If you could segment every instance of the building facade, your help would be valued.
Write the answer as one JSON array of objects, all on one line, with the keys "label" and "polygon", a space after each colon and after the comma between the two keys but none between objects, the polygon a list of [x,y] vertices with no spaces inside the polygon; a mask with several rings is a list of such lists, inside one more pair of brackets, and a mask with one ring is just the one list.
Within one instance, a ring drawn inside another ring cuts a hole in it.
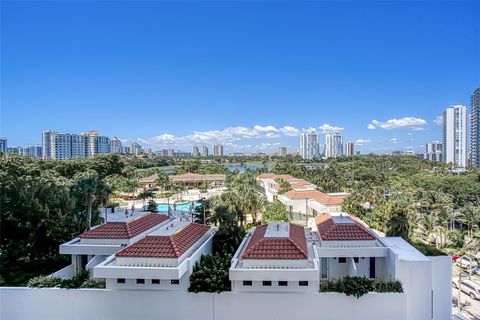
[{"label": "building facade", "polygon": [[42,158],[46,159],[65,160],[77,157],[91,157],[97,154],[105,154],[110,152],[110,145],[109,138],[105,136],[101,136],[95,131],[80,134],[60,133],[49,130],[42,132]]},{"label": "building facade", "polygon": [[285,157],[287,156],[287,152],[288,152],[286,147],[279,147],[278,150],[278,155],[281,157]]},{"label": "building facade", "polygon": [[472,93],[470,101],[471,109],[471,164],[476,167],[480,167],[480,86]]},{"label": "building facade", "polygon": [[194,157],[198,157],[200,156],[200,152],[198,146],[193,146],[193,155]]},{"label": "building facade", "polygon": [[423,159],[433,161],[437,161],[442,162],[444,161],[443,156],[443,143],[442,143],[438,141],[433,141],[430,143],[426,144],[425,149],[425,151]]},{"label": "building facade", "polygon": [[300,134],[300,155],[305,159],[312,159],[317,157],[320,155],[319,150],[319,136],[316,132],[310,131],[312,132],[304,132]]},{"label": "building facade", "polygon": [[343,138],[340,134],[336,133],[331,133],[333,134],[326,134],[325,139],[325,157],[328,158],[335,158],[340,157],[344,155],[343,148]]},{"label": "building facade", "polygon": [[447,108],[443,114],[443,136],[444,158],[444,163],[451,163],[457,167],[466,167],[467,163],[467,107],[460,105],[456,105]]},{"label": "building facade", "polygon": [[30,146],[26,146],[22,148],[22,154],[25,156],[32,156],[36,158],[41,158],[42,156],[42,147],[40,146],[32,145]]},{"label": "building facade", "polygon": [[209,155],[209,150],[207,146],[203,146],[202,149],[202,156],[204,157],[208,157]]},{"label": "building facade", "polygon": [[130,147],[130,153],[136,155],[142,154],[143,153],[143,149],[141,145],[136,142],[133,142]]},{"label": "building facade", "polygon": [[223,157],[224,153],[224,148],[222,144],[218,144],[214,145],[214,156],[217,157]]},{"label": "building facade", "polygon": [[349,141],[346,144],[345,152],[345,156],[350,157],[351,157],[355,155],[355,146],[353,142]]},{"label": "building facade", "polygon": [[116,137],[115,137],[110,140],[110,153],[115,154],[119,154],[124,153],[124,151],[122,143],[120,139]]},{"label": "building facade", "polygon": [[4,154],[8,153],[7,152],[7,138],[3,137],[1,137],[0,140],[0,152]]}]

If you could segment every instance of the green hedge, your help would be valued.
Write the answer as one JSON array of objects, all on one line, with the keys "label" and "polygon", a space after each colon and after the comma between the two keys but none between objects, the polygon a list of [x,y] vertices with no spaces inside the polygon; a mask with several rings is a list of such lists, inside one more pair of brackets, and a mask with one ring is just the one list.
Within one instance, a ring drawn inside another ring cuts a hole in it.
[{"label": "green hedge", "polygon": [[369,292],[373,292],[384,293],[388,292],[403,293],[402,283],[398,280],[388,281],[377,279],[370,279],[365,277],[347,276],[345,277],[333,280],[322,281],[320,284],[320,292],[337,292],[344,293],[348,296],[355,296],[357,299]]},{"label": "green hedge", "polygon": [[411,240],[410,243],[413,246],[419,251],[426,256],[443,256],[447,255],[446,253],[439,249],[433,246],[424,243],[418,240]]},{"label": "green hedge", "polygon": [[105,281],[98,281],[91,279],[88,271],[83,271],[75,276],[71,279],[62,279],[57,277],[53,277],[44,275],[35,277],[30,279],[27,284],[28,287],[43,288],[52,288],[52,287],[73,289],[82,288],[105,288]]}]

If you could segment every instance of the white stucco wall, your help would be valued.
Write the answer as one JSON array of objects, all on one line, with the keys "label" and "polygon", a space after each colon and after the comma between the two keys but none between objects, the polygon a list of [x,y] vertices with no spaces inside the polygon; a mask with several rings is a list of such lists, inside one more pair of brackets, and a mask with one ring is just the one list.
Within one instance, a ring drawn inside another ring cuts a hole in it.
[{"label": "white stucco wall", "polygon": [[75,290],[59,289],[4,288],[0,289],[0,319],[5,320],[64,320],[107,319],[123,320],[142,319],[157,319],[180,320],[188,319],[203,320],[243,320],[247,319],[280,320],[300,319],[305,320],[341,320],[348,319],[365,320],[375,319],[406,320],[406,298],[404,294],[369,294],[358,299],[335,293],[231,293],[211,294],[205,293],[197,294],[182,292],[172,292],[149,290],[119,290],[79,289]]}]

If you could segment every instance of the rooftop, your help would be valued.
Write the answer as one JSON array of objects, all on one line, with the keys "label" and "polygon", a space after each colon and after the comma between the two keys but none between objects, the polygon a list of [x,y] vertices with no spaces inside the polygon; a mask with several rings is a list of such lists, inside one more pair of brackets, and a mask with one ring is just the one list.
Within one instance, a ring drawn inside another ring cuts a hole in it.
[{"label": "rooftop", "polygon": [[268,225],[257,226],[245,250],[242,255],[243,259],[263,259],[267,260],[271,259],[280,260],[308,259],[307,241],[305,235],[305,231],[303,227],[287,223],[272,223]]},{"label": "rooftop", "polygon": [[319,234],[322,240],[331,241],[347,241],[376,240],[376,238],[357,218],[342,214],[341,215],[332,217],[328,212],[315,218]]},{"label": "rooftop", "polygon": [[324,193],[317,190],[291,190],[283,194],[288,198],[292,200],[307,199],[315,200],[325,205],[341,205],[345,197],[344,195],[329,195]]},{"label": "rooftop", "polygon": [[179,223],[176,228],[173,226],[174,233],[168,234],[165,226],[160,230],[153,233],[132,245],[131,245],[115,254],[120,257],[141,257],[164,258],[177,258],[181,256],[187,251],[210,230],[210,226],[194,223]]},{"label": "rooftop", "polygon": [[88,239],[130,239],[146,231],[167,220],[168,220],[168,216],[154,213],[150,213],[126,222],[108,222],[81,234],[79,238]]}]

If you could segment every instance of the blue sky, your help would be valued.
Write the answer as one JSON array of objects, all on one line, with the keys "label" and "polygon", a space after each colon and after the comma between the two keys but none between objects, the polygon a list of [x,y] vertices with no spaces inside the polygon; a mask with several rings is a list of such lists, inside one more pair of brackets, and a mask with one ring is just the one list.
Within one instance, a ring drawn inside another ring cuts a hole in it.
[{"label": "blue sky", "polygon": [[434,121],[448,105],[468,103],[471,92],[480,85],[480,2],[132,2],[58,1],[46,2],[2,1],[1,27],[1,134],[9,139],[9,145],[40,144],[40,130],[51,129],[63,132],[79,132],[96,129],[103,134],[141,143],[154,148],[169,146],[190,151],[192,145],[224,143],[227,151],[271,151],[283,144],[293,151],[298,148],[298,132],[311,127],[323,132],[340,129],[346,140],[365,142],[358,148],[363,152],[384,152],[413,148],[418,151],[428,141],[441,138],[441,127]]}]

